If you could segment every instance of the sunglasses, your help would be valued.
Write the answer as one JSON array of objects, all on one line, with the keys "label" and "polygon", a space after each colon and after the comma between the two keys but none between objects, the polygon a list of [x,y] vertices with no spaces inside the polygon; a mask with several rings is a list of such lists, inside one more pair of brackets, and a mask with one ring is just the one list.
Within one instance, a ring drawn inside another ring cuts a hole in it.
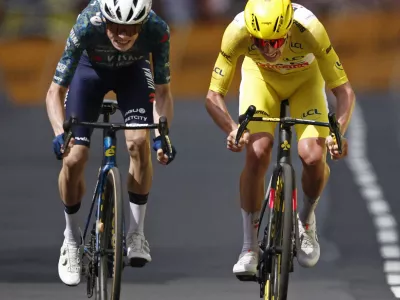
[{"label": "sunglasses", "polygon": [[253,37],[253,41],[256,47],[260,49],[263,49],[267,47],[267,45],[271,46],[272,48],[277,49],[283,46],[286,40],[286,37],[277,39],[267,40],[260,39]]},{"label": "sunglasses", "polygon": [[111,31],[116,34],[122,33],[123,32],[129,36],[133,36],[141,32],[143,24],[125,25],[120,24],[112,22],[108,20],[106,22],[107,28]]}]

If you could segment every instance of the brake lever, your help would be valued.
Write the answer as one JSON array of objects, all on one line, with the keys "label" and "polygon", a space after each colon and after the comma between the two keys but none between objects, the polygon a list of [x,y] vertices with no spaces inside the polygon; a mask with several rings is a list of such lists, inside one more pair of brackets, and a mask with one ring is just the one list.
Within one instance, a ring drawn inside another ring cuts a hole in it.
[{"label": "brake lever", "polygon": [[65,134],[64,137],[64,143],[63,147],[64,151],[68,148],[70,141],[72,137],[72,128],[71,130],[72,124],[76,123],[76,118],[72,117],[69,118],[69,119],[63,122],[63,129]]},{"label": "brake lever", "polygon": [[338,150],[339,154],[342,154],[342,142],[340,129],[340,125],[337,120],[336,117],[335,113],[331,112],[328,116],[330,127],[331,133],[333,133],[337,144],[338,146]]},{"label": "brake lever", "polygon": [[161,141],[162,149],[167,155],[170,160],[173,159],[173,154],[172,145],[169,136],[168,137],[169,131],[167,119],[165,116],[161,116],[159,120],[158,129],[161,137]]},{"label": "brake lever", "polygon": [[256,107],[254,105],[250,105],[246,111],[244,115],[244,119],[240,124],[235,140],[235,145],[238,145],[239,141],[247,127],[247,126],[251,119],[254,115],[256,111]]}]

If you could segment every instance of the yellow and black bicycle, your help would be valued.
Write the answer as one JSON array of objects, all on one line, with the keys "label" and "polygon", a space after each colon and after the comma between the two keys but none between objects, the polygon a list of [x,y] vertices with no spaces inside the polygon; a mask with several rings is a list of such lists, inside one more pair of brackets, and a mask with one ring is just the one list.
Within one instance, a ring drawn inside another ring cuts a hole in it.
[{"label": "yellow and black bicycle", "polygon": [[281,102],[280,118],[260,117],[254,117],[257,108],[251,104],[245,114],[240,116],[239,121],[240,125],[236,138],[237,145],[248,124],[252,121],[279,123],[279,132],[277,161],[274,167],[260,214],[260,225],[267,210],[268,213],[265,227],[260,237],[260,226],[258,227],[259,245],[261,252],[258,265],[258,274],[254,276],[237,276],[240,281],[254,281],[260,283],[260,297],[269,300],[286,300],[288,292],[289,273],[294,271],[293,261],[300,246],[297,218],[297,189],[295,179],[295,172],[291,160],[292,125],[301,124],[329,127],[332,135],[335,139],[340,154],[342,147],[340,127],[333,112],[328,115],[329,123],[301,119],[289,118],[287,112],[289,101],[285,100]]}]

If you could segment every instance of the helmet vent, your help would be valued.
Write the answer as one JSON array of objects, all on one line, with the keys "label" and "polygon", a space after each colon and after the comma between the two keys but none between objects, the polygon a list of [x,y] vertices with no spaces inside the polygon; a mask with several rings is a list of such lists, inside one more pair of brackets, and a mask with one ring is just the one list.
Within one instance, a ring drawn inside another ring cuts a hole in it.
[{"label": "helmet vent", "polygon": [[143,7],[141,11],[135,19],[138,20],[142,18],[145,14],[145,7]]},{"label": "helmet vent", "polygon": [[259,31],[260,31],[260,29],[257,17],[253,14],[252,15],[252,25],[254,29],[254,30]]},{"label": "helmet vent", "polygon": [[274,27],[273,31],[276,32],[280,31],[278,29],[278,25],[280,17],[277,17]]},{"label": "helmet vent", "polygon": [[133,6],[135,6],[136,8],[138,1],[139,0],[133,0]]},{"label": "helmet vent", "polygon": [[[291,13],[290,8],[291,10],[290,3],[287,7],[286,12],[286,16],[291,15]],[[287,29],[291,26],[293,22],[293,18],[291,18],[289,23],[286,28]]]},{"label": "helmet vent", "polygon": [[108,6],[109,5],[105,5],[105,11],[112,19],[113,15],[110,10]]},{"label": "helmet vent", "polygon": [[133,15],[133,9],[131,8],[127,18],[127,20],[131,20],[130,19]]},{"label": "helmet vent", "polygon": [[116,11],[116,12],[118,19],[122,20],[120,19],[122,19],[120,8],[119,6],[117,10]]}]

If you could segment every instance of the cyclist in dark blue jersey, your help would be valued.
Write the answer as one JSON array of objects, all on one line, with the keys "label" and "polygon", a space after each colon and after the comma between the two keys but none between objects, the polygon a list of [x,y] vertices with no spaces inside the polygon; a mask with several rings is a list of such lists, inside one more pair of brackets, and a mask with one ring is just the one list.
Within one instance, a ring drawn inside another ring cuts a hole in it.
[{"label": "cyclist in dark blue jersey", "polygon": [[[46,98],[48,116],[55,135],[53,146],[57,158],[63,161],[59,177],[59,185],[60,195],[65,207],[64,211],[66,223],[58,267],[60,279],[67,285],[79,285],[81,273],[80,253],[83,249],[81,232],[78,226],[79,220],[78,213],[85,190],[84,172],[89,153],[91,130],[77,127],[73,132],[74,137],[68,150],[63,148],[63,121],[73,114],[80,120],[94,122],[99,118],[99,109],[107,92],[114,91],[125,122],[142,124],[151,123],[161,115],[165,115],[170,124],[173,116],[173,102],[170,87],[170,70],[169,66],[170,34],[168,25],[151,10],[152,0],[92,0],[79,16],[68,37],[65,49],[58,64]],[[127,233],[128,256],[133,266],[139,266],[151,261],[149,245],[145,238],[143,229],[147,202],[152,183],[152,171],[149,130],[125,131],[127,147],[130,157],[128,188],[130,204],[130,224]],[[170,163],[161,148],[159,134],[156,129],[153,145],[158,161],[164,165]],[[152,53],[153,73],[150,64],[150,53]]]}]

